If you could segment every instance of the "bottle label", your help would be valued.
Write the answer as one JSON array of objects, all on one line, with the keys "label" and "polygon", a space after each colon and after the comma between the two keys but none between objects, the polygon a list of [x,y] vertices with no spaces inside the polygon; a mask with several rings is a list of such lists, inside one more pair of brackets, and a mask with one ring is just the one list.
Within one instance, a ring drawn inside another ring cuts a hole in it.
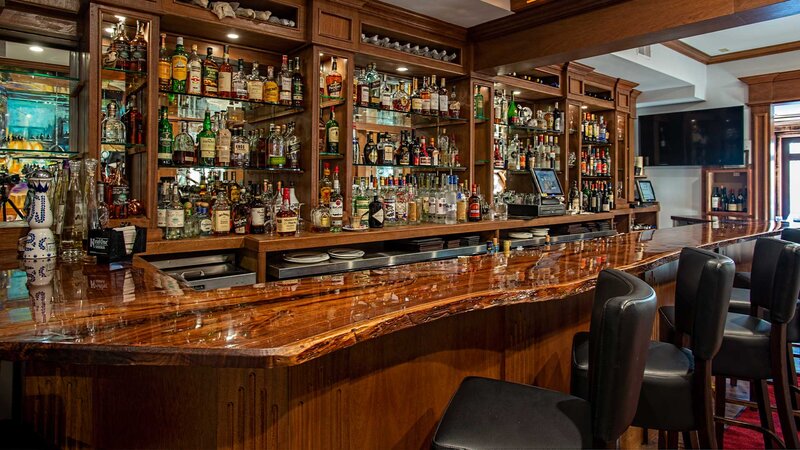
[{"label": "bottle label", "polygon": [[171,74],[172,79],[178,81],[185,81],[187,78],[187,68],[188,60],[186,56],[182,55],[176,55],[171,57],[171,63],[172,67]]},{"label": "bottle label", "polygon": [[441,114],[443,114],[447,113],[449,109],[448,100],[447,96],[443,95],[439,95],[439,110]]},{"label": "bottle label", "polygon": [[259,81],[249,81],[247,84],[248,96],[250,100],[261,101],[263,98],[264,93],[263,90],[263,83]]},{"label": "bottle label", "polygon": [[218,87],[219,91],[227,93],[231,91],[232,83],[232,76],[231,72],[218,72]]},{"label": "bottle label", "polygon": [[343,203],[341,198],[333,200],[329,203],[329,207],[331,215],[335,220],[338,216],[340,222],[344,212]]},{"label": "bottle label", "polygon": [[264,85],[264,101],[273,103],[277,103],[279,100],[279,92],[278,85],[273,81],[267,81]]},{"label": "bottle label", "polygon": [[172,77],[172,66],[170,62],[164,61],[160,61],[158,69],[159,71],[159,79],[166,83],[169,83],[169,81]]},{"label": "bottle label", "polygon": [[362,85],[360,91],[359,103],[364,105],[369,104],[369,86],[367,85]]},{"label": "bottle label", "polygon": [[293,83],[292,96],[292,100],[295,102],[302,102],[304,98],[303,88],[303,84],[302,83],[298,81]]},{"label": "bottle label", "polygon": [[383,109],[392,109],[392,99],[391,94],[387,93],[383,93],[381,97],[381,105]]},{"label": "bottle label", "polygon": [[457,204],[457,209],[456,213],[457,221],[461,222],[466,221],[467,217],[467,205],[465,201],[459,201]]},{"label": "bottle label", "polygon": [[392,221],[396,220],[396,201],[392,199],[386,199],[384,202],[385,216],[386,220]]},{"label": "bottle label", "polygon": [[263,226],[266,221],[266,211],[264,207],[256,207],[251,209],[251,226]]},{"label": "bottle label", "polygon": [[395,207],[395,216],[397,220],[407,220],[408,212],[408,203],[401,201],[397,201]]},{"label": "bottle label", "polygon": [[421,103],[421,108],[423,112],[430,112],[431,102],[430,98],[422,98]]},{"label": "bottle label", "polygon": [[118,185],[116,186],[112,186],[112,204],[119,206],[126,205],[127,203],[128,194],[129,190],[128,186],[122,185]]},{"label": "bottle label", "polygon": [[248,229],[247,228],[248,216],[238,216],[234,218],[233,225],[233,229],[235,234],[247,234]]},{"label": "bottle label", "polygon": [[373,220],[377,221],[379,223],[383,223],[385,218],[384,212],[383,208],[378,209],[378,210],[371,214]]},{"label": "bottle label", "polygon": [[468,217],[471,219],[480,219],[481,217],[481,212],[479,203],[475,202],[475,203],[470,204]]},{"label": "bottle label", "polygon": [[157,213],[157,227],[162,228],[166,227],[167,219],[166,220],[167,210],[163,208],[158,208]]},{"label": "bottle label", "polygon": [[200,158],[214,158],[216,145],[214,137],[200,137],[199,140]]},{"label": "bottle label", "polygon": [[411,109],[418,112],[423,110],[423,102],[421,98],[412,98],[411,105]]},{"label": "bottle label", "polygon": [[719,197],[712,197],[711,200],[711,206],[713,210],[719,209]]},{"label": "bottle label", "polygon": [[328,128],[328,137],[327,141],[330,143],[338,143],[339,141],[339,128],[335,126],[331,126],[333,127]]},{"label": "bottle label", "polygon": [[249,153],[249,143],[245,142],[235,142],[233,146],[234,152],[234,154],[240,155]]},{"label": "bottle label", "polygon": [[412,202],[408,203],[408,207],[407,218],[409,222],[414,223],[418,221],[419,220],[418,215],[418,208],[417,203],[412,201]]},{"label": "bottle label", "polygon": [[203,234],[207,234],[211,232],[212,230],[212,223],[210,219],[208,218],[204,218],[200,220],[200,230]]},{"label": "bottle label", "polygon": [[187,93],[192,94],[201,94],[202,68],[202,66],[198,64],[193,64],[189,69],[189,83]]},{"label": "bottle label", "polygon": [[220,232],[229,232],[231,224],[230,223],[230,210],[214,210],[214,216],[213,227],[215,231]]},{"label": "bottle label", "polygon": [[439,215],[445,215],[447,211],[447,206],[444,198],[438,198],[436,204],[436,214]]},{"label": "bottle label", "polygon": [[278,216],[276,219],[276,228],[279,233],[295,233],[297,229],[297,216],[287,217],[282,217]]},{"label": "bottle label", "polygon": [[183,228],[185,224],[185,213],[183,209],[169,209],[166,213],[166,223],[167,228]]},{"label": "bottle label", "polygon": [[342,82],[340,81],[335,81],[328,84],[328,96],[336,98],[341,96]]},{"label": "bottle label", "polygon": [[424,203],[424,214],[428,215],[431,214],[436,214],[437,208],[436,198],[434,197],[429,197],[427,202]]},{"label": "bottle label", "polygon": [[230,147],[225,146],[221,145],[216,146],[216,157],[220,165],[226,165],[230,163]]},{"label": "bottle label", "polygon": [[438,112],[439,104],[439,97],[438,93],[434,93],[432,92],[430,96],[430,101],[429,99],[430,104],[429,108],[433,113],[434,111]]},{"label": "bottle label", "polygon": [[206,93],[215,94],[217,93],[218,73],[219,75],[218,69],[213,67],[207,67],[204,69],[205,75],[203,79],[205,91]]},{"label": "bottle label", "polygon": [[292,78],[287,76],[282,76],[281,79],[281,91],[286,92],[288,96],[290,94],[292,90]]},{"label": "bottle label", "polygon": [[356,209],[355,216],[351,222],[351,226],[357,227],[358,226],[363,226],[368,224],[369,207],[369,203],[367,199],[356,199]]}]

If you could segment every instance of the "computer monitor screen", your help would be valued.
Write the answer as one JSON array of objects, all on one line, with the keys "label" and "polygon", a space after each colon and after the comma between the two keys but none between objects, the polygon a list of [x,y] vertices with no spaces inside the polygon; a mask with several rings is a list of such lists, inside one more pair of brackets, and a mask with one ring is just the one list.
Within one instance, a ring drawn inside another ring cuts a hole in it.
[{"label": "computer monitor screen", "polygon": [[533,172],[535,182],[540,193],[544,195],[553,196],[564,196],[563,191],[556,173],[553,169],[534,169]]}]

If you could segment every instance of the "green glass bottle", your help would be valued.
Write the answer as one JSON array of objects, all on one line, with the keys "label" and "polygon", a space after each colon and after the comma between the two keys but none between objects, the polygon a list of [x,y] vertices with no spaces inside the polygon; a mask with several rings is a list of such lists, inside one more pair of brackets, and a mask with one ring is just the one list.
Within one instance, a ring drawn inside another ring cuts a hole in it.
[{"label": "green glass bottle", "polygon": [[172,73],[171,88],[172,92],[181,93],[186,92],[187,79],[188,73],[188,56],[184,49],[182,37],[178,37],[175,50],[171,57]]},{"label": "green glass bottle", "polygon": [[339,154],[339,125],[335,118],[334,107],[332,106],[330,110],[330,117],[325,126],[326,132],[326,139],[325,152],[333,154]]},{"label": "green glass bottle", "polygon": [[508,118],[507,125],[518,125],[518,115],[517,106],[514,93],[512,92],[511,100],[508,105]]},{"label": "green glass bottle", "polygon": [[172,166],[173,164],[172,146],[173,140],[173,133],[172,126],[167,117],[168,115],[168,111],[167,107],[162,107],[160,112],[158,152],[157,156],[159,166]]},{"label": "green glass bottle", "polygon": [[197,136],[198,145],[199,149],[200,163],[201,166],[212,167],[215,165],[216,149],[216,143],[215,134],[210,127],[212,127],[210,114],[209,110],[206,110],[202,130]]}]

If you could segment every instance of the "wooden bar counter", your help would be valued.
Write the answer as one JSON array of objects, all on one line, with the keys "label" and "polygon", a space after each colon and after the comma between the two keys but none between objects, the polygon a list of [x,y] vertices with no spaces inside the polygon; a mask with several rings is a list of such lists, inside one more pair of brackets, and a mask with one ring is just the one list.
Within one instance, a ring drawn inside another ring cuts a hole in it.
[{"label": "wooden bar counter", "polygon": [[[48,290],[30,286],[31,297],[0,302],[0,358],[21,361],[21,418],[60,447],[338,449],[426,449],[438,419],[460,380],[467,375],[488,376],[565,390],[569,387],[569,351],[573,333],[588,328],[592,291],[599,270],[616,267],[641,276],[656,287],[660,303],[669,303],[677,257],[682,247],[723,248],[735,256],[738,245],[779,233],[781,224],[753,221],[745,223],[699,224],[496,254],[203,292],[184,287],[141,260],[114,272],[103,266],[58,265]],[[39,302],[34,293],[53,292],[53,302]]]}]

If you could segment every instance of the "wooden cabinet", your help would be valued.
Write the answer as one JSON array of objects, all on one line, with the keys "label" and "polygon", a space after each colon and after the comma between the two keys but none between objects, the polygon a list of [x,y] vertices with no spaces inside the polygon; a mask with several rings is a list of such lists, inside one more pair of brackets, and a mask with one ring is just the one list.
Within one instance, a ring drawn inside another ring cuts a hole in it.
[{"label": "wooden cabinet", "polygon": [[[704,214],[723,216],[753,217],[753,184],[752,169],[748,167],[740,168],[703,168],[702,173],[702,190],[703,194],[702,205],[702,210]],[[715,189],[718,196],[713,200]],[[721,198],[724,192],[725,198]]]}]

